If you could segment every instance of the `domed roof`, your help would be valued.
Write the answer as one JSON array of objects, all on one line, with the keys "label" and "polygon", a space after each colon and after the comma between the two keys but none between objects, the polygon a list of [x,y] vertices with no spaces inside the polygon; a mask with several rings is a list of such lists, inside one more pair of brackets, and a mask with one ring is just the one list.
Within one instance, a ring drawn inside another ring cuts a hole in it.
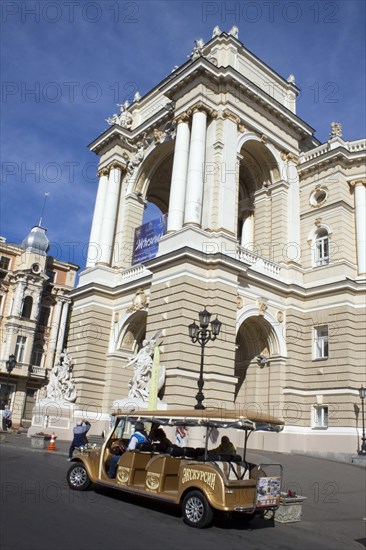
[{"label": "domed roof", "polygon": [[34,226],[31,230],[28,236],[23,240],[22,244],[22,248],[26,251],[35,253],[41,255],[45,256],[50,248],[50,244],[48,239],[46,235],[46,229],[40,226]]}]

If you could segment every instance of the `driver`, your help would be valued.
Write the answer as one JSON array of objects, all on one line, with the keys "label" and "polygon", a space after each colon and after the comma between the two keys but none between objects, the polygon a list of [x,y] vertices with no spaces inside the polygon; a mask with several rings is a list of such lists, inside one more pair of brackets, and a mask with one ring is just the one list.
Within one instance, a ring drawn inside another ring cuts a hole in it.
[{"label": "driver", "polygon": [[[127,447],[127,451],[133,451],[138,443],[142,443],[150,441],[145,431],[143,422],[136,422],[135,427],[135,432],[131,437]],[[109,478],[115,478],[117,473],[118,463],[121,455],[125,450],[121,440],[118,445],[122,452],[113,456],[112,457],[109,468],[109,473],[108,471]]]}]

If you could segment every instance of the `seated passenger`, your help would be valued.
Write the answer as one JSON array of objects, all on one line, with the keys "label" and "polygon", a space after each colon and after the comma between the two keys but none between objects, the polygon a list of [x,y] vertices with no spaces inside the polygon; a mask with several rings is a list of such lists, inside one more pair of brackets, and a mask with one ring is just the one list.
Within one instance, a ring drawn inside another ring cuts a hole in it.
[{"label": "seated passenger", "polygon": [[173,445],[171,441],[167,438],[165,431],[161,428],[157,428],[153,433],[152,440],[153,438],[153,442],[157,442],[159,443],[165,448]]},{"label": "seated passenger", "polygon": [[217,447],[209,450],[209,453],[223,454],[232,455],[236,455],[236,449],[230,440],[228,436],[222,436],[221,440],[221,444]]},{"label": "seated passenger", "polygon": [[127,451],[131,451],[135,449],[137,444],[140,443],[150,442],[150,440],[148,436],[145,431],[144,424],[141,422],[136,422],[135,427],[135,431],[133,435],[131,437],[127,447]]}]

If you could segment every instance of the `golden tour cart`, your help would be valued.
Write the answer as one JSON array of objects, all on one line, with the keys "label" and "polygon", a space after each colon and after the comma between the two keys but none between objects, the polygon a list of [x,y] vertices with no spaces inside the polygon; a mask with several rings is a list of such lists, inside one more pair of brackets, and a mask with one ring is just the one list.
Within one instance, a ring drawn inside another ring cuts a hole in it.
[{"label": "golden tour cart", "polygon": [[[75,490],[85,490],[92,484],[107,487],[180,506],[185,523],[193,527],[202,528],[210,524],[215,511],[236,513],[247,519],[259,513],[276,510],[280,503],[282,468],[281,464],[254,464],[246,461],[247,438],[254,431],[281,432],[284,424],[282,420],[263,414],[243,415],[234,410],[218,409],[192,410],[163,410],[114,413],[115,424],[101,448],[88,450],[73,458],[67,476],[68,485]],[[136,422],[143,422],[147,433],[152,435],[157,427],[163,427],[169,437],[179,426],[189,430],[189,442],[198,441],[198,446],[181,447],[159,443],[143,443],[138,445],[136,450],[123,452],[119,459],[115,478],[109,479],[109,466],[117,444],[127,447]],[[208,448],[214,432],[219,439],[225,434],[234,439],[243,450],[243,454],[217,454]]]}]

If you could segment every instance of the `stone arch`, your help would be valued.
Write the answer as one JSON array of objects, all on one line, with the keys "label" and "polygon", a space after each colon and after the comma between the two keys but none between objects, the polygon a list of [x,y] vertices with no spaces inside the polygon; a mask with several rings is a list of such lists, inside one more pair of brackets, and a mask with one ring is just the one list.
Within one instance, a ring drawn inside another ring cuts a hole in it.
[{"label": "stone arch", "polygon": [[286,173],[286,168],[285,164],[280,155],[279,151],[270,143],[266,142],[261,139],[253,132],[248,132],[239,136],[237,144],[237,150],[239,154],[247,142],[253,141],[258,143],[262,145],[273,157],[277,165],[278,170],[280,178],[285,179]]},{"label": "stone arch", "polygon": [[120,351],[127,352],[128,355],[134,355],[141,348],[146,332],[147,311],[142,310],[132,313],[127,313],[122,318],[118,324],[115,331],[117,335],[116,342],[116,349]]},{"label": "stone arch", "polygon": [[143,199],[156,205],[161,211],[165,215],[168,211],[170,192],[170,186],[173,162],[174,150],[174,141],[168,138],[164,143],[150,144],[146,150],[144,159],[136,174],[132,179],[128,186],[128,194],[133,193],[140,195]]},{"label": "stone arch", "polygon": [[260,368],[257,359],[258,355],[263,355],[267,357],[269,361],[269,365],[280,358],[284,359],[287,355],[285,340],[282,332],[281,327],[267,311],[262,315],[258,315],[258,308],[251,307],[243,311],[237,320],[236,333],[236,342],[235,375],[237,379],[236,398],[242,401],[247,402],[260,394],[260,390],[266,386],[265,378],[270,367]]},{"label": "stone arch", "polygon": [[255,242],[255,247],[263,245],[268,241],[268,234],[264,238],[264,233],[270,231],[272,224],[272,213],[270,204],[271,186],[280,180],[285,168],[278,152],[273,146],[253,133],[247,133],[238,140],[239,166],[238,200],[237,223],[237,237],[241,245],[246,248],[252,249]]}]

